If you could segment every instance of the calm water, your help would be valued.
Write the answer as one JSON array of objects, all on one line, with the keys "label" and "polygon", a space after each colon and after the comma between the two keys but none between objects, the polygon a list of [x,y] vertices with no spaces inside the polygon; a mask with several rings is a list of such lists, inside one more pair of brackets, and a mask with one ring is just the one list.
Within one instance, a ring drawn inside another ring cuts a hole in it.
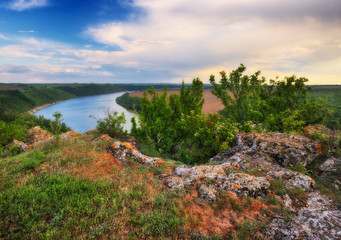
[{"label": "calm water", "polygon": [[77,132],[82,133],[94,129],[96,126],[96,121],[94,118],[90,118],[89,115],[93,115],[97,118],[104,118],[107,111],[116,111],[120,114],[124,112],[127,121],[124,128],[129,131],[131,127],[130,119],[135,116],[135,114],[127,111],[127,110],[116,103],[116,98],[124,94],[126,92],[116,93],[103,95],[84,97],[68,100],[58,103],[37,111],[33,114],[37,116],[42,114],[45,118],[54,119],[53,115],[55,111],[60,112],[63,116],[64,122],[73,130]]}]

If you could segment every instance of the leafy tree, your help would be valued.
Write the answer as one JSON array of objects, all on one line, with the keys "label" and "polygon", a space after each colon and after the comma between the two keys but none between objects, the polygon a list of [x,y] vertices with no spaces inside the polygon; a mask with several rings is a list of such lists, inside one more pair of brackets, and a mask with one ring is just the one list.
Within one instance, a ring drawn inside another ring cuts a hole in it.
[{"label": "leafy tree", "polygon": [[220,84],[216,83],[214,74],[210,76],[210,82],[212,85],[212,93],[222,100],[229,118],[241,124],[251,120],[256,121],[261,117],[260,109],[261,103],[260,94],[262,86],[266,79],[262,78],[259,78],[260,73],[259,71],[250,76],[243,74],[246,68],[242,63],[238,68],[230,73],[228,78],[225,71],[220,72],[221,79],[220,80]]},{"label": "leafy tree", "polygon": [[327,101],[324,99],[307,100],[308,92],[312,90],[312,88],[305,85],[308,81],[308,79],[303,77],[298,78],[294,75],[290,77],[287,77],[283,80],[270,80],[270,84],[268,94],[263,96],[269,107],[263,109],[265,118],[264,121],[268,129],[283,132],[300,132],[306,125],[323,123],[327,116],[333,112],[326,107]]},{"label": "leafy tree", "polygon": [[231,120],[240,124],[240,130],[249,130],[250,123],[263,123],[267,130],[285,132],[300,132],[307,124],[315,124],[322,123],[325,119],[332,111],[326,107],[326,100],[321,99],[313,100],[308,100],[307,95],[312,88],[305,85],[308,79],[304,78],[298,78],[295,76],[287,77],[283,80],[270,80],[270,85],[266,85],[266,78],[259,78],[260,73],[259,71],[249,76],[244,74],[246,68],[242,63],[236,70],[232,71],[228,78],[224,71],[220,73],[221,77],[220,84],[215,82],[215,77],[211,74],[210,81],[213,87],[212,93],[220,98],[225,107],[223,114]]},{"label": "leafy tree", "polygon": [[51,130],[53,134],[57,134],[61,133],[61,127],[63,119],[62,118],[62,114],[60,112],[56,111],[55,112],[52,116],[56,119],[50,123]]}]

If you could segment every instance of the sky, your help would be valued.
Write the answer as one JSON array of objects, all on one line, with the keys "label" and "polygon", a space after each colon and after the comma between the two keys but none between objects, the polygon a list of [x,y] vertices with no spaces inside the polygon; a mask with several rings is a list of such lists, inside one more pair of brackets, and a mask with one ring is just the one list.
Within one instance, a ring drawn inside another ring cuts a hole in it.
[{"label": "sky", "polygon": [[100,83],[173,83],[190,82],[197,77],[207,84],[210,75],[214,74],[219,81],[219,71],[230,72],[242,63],[247,67],[247,75],[259,70],[268,79],[283,78],[294,74],[299,77],[307,77],[310,84],[341,84],[341,0],[175,0],[0,0],[0,83],[83,83],[87,82]]}]

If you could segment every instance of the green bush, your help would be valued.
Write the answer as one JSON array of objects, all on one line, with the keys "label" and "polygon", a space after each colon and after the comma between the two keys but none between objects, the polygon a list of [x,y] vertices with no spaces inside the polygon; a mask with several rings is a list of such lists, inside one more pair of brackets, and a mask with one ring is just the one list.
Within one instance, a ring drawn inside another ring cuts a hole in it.
[{"label": "green bush", "polygon": [[96,128],[98,133],[101,134],[107,134],[112,137],[115,138],[123,138],[127,134],[125,130],[124,132],[123,126],[126,122],[126,121],[124,113],[123,111],[120,116],[117,111],[111,113],[109,112],[107,113],[107,117],[106,117],[102,119],[97,119],[97,124]]},{"label": "green bush", "polygon": [[[205,162],[211,157],[220,152],[228,148],[234,138],[234,135],[237,131],[237,125],[227,121],[222,116],[210,114],[206,115],[202,113],[203,99],[203,84],[198,78],[193,80],[192,85],[187,87],[183,84],[179,95],[173,94],[168,96],[166,87],[162,94],[158,94],[153,88],[148,91],[141,100],[141,111],[139,115],[139,126],[133,118],[131,134],[148,146],[149,149],[154,149],[158,151],[162,154],[172,154],[174,159],[175,158],[189,164]],[[152,96],[150,100],[148,94]]]}]

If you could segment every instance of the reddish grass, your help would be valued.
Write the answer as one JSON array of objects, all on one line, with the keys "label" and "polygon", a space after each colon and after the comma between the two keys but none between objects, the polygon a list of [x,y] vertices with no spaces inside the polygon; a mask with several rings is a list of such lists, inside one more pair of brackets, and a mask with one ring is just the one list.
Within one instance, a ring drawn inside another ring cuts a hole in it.
[{"label": "reddish grass", "polygon": [[104,178],[115,179],[118,177],[115,173],[115,169],[120,169],[122,164],[121,163],[121,162],[108,153],[96,153],[93,160],[89,163],[84,165],[79,165],[72,169],[73,174],[76,176],[83,178],[88,178],[96,180],[99,179]]},{"label": "reddish grass", "polygon": [[[229,198],[234,199],[236,203],[241,205],[245,203],[245,200],[240,199],[230,192],[226,194],[226,198],[218,200],[218,202],[211,205],[205,202],[201,201],[199,203],[194,199],[198,199],[197,191],[193,190],[185,196],[184,200],[186,211],[192,221],[191,226],[192,230],[199,231],[206,234],[217,234],[224,235],[233,233],[236,229],[236,226],[243,223],[248,220],[252,221],[257,220],[262,220],[262,216],[261,209],[268,209],[268,206],[264,204],[258,199],[253,199],[251,205],[245,208],[243,212],[239,213],[230,207]],[[214,209],[218,204],[223,207],[218,210]]]}]

